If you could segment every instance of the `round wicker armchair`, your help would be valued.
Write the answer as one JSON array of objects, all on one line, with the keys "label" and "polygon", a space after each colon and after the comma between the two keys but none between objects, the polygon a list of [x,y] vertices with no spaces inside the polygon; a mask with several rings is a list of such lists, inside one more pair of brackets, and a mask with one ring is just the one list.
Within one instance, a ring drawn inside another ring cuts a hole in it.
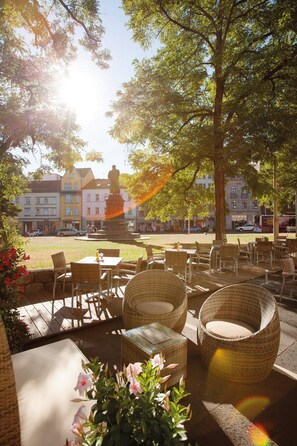
[{"label": "round wicker armchair", "polygon": [[[277,307],[274,297],[269,291],[260,286],[249,284],[236,284],[221,289],[212,294],[201,307],[198,319],[198,341],[200,345],[202,362],[208,367],[211,372],[220,377],[227,380],[240,383],[256,383],[264,380],[269,374],[276,358],[279,346],[280,334],[280,325]],[[236,327],[240,329],[236,333]]]},{"label": "round wicker armchair", "polygon": [[132,278],[128,283],[125,290],[123,302],[123,319],[125,328],[129,329],[138,327],[155,322],[158,322],[178,332],[182,331],[186,322],[187,310],[187,298],[186,287],[183,281],[173,273],[162,270],[153,269],[141,272]]}]

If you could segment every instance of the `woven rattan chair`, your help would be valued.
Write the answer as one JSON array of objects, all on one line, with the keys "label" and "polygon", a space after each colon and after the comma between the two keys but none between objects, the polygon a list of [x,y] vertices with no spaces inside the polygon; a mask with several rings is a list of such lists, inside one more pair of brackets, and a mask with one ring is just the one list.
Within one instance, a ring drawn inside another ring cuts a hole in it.
[{"label": "woven rattan chair", "polygon": [[18,405],[15,381],[11,357],[5,329],[1,317],[0,318],[0,444],[4,446],[21,446],[20,424]]},{"label": "woven rattan chair", "polygon": [[134,276],[128,283],[125,289],[123,304],[123,319],[125,328],[129,329],[138,327],[155,322],[158,322],[178,332],[182,331],[185,324],[187,313],[187,296],[185,283],[179,277],[172,273],[164,270],[153,269],[141,272]]},{"label": "woven rattan chair", "polygon": [[142,267],[143,263],[143,256],[141,255],[138,259],[136,263],[120,262],[119,267],[119,268],[116,272],[116,273],[113,277],[113,281],[115,288],[115,293],[117,296],[117,290],[120,285],[122,281],[126,283],[128,281],[134,276],[140,272],[141,272]]},{"label": "woven rattan chair", "polygon": [[120,255],[120,248],[99,248],[99,253],[101,253],[105,256],[110,257],[119,257]]},{"label": "woven rattan chair", "polygon": [[190,282],[191,273],[191,261],[188,257],[186,251],[175,251],[165,250],[165,270],[173,272],[173,273],[183,277],[186,283]]},{"label": "woven rattan chair", "polygon": [[198,320],[198,342],[200,346],[202,362],[216,375],[227,380],[240,383],[256,383],[264,380],[269,374],[276,358],[279,346],[280,334],[280,324],[276,302],[272,294],[264,288],[256,285],[248,284],[237,284],[222,288],[214,293],[205,301],[200,310]]},{"label": "woven rattan chair", "polygon": [[256,261],[258,264],[261,260],[264,262],[269,262],[272,266],[273,258],[273,242],[271,241],[257,241],[255,249],[256,257]]},{"label": "woven rattan chair", "polygon": [[218,257],[219,259],[219,271],[221,275],[223,267],[228,267],[226,266],[231,265],[235,274],[238,275],[238,246],[229,244],[231,245],[226,244],[219,247]]},{"label": "woven rattan chair", "polygon": [[147,255],[147,269],[158,268],[164,269],[165,259],[163,254],[161,253],[154,253],[153,250],[153,246],[151,245],[146,245],[145,247]]},{"label": "woven rattan chair", "polygon": [[[99,315],[99,310],[100,298],[102,295],[102,285],[104,282],[107,283],[107,296],[109,296],[109,288],[110,288],[108,272],[102,272],[101,267],[99,263],[88,263],[90,264],[75,262],[71,262],[72,282],[72,308],[74,305],[74,297],[76,297],[77,302],[77,306],[82,306],[82,293],[87,295],[86,301],[89,307],[90,313],[90,303],[94,303],[95,309],[97,316]],[[89,292],[93,294],[91,300],[88,296]]]},{"label": "woven rattan chair", "polygon": [[[290,285],[290,298],[292,298],[293,287],[297,285],[297,271],[295,267],[294,261],[292,257],[287,257],[289,258],[282,259],[280,260],[282,271],[282,283],[280,295],[280,302],[282,301],[284,289],[286,285]],[[295,300],[296,302],[296,299],[292,299]]]},{"label": "woven rattan chair", "polygon": [[53,300],[55,299],[56,287],[57,282],[61,282],[63,286],[63,291],[65,291],[65,285],[66,283],[70,283],[72,279],[71,274],[71,273],[68,269],[66,262],[65,256],[63,251],[56,253],[51,256],[52,258],[54,268],[53,272],[54,272],[53,296]]}]

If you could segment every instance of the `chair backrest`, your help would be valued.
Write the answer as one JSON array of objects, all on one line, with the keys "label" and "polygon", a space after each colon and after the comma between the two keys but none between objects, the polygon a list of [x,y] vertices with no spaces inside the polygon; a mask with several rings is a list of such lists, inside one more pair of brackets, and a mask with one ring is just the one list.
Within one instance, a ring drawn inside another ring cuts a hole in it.
[{"label": "chair backrest", "polygon": [[295,273],[295,266],[293,258],[289,257],[289,258],[280,259],[282,271],[284,273],[286,273],[294,275]]},{"label": "chair backrest", "polygon": [[147,254],[147,258],[149,259],[153,257],[153,250],[152,245],[145,245],[146,252]]},{"label": "chair backrest", "polygon": [[273,242],[271,241],[258,241],[256,244],[256,250],[259,252],[272,252],[273,248]]},{"label": "chair backrest", "polygon": [[287,239],[286,241],[286,245],[291,253],[297,251],[297,239]]},{"label": "chair backrest", "polygon": [[138,259],[136,265],[135,274],[139,274],[137,273],[141,272],[142,268],[143,256],[142,254]]},{"label": "chair backrest", "polygon": [[104,256],[111,257],[119,257],[120,255],[120,248],[99,248],[99,252],[103,254]]},{"label": "chair backrest", "polygon": [[4,446],[21,446],[20,424],[18,405],[14,374],[10,351],[7,339],[4,325],[0,316],[0,396],[0,444]]},{"label": "chair backrest", "polygon": [[178,269],[179,268],[185,268],[187,265],[187,253],[183,251],[175,251],[165,250],[165,263],[166,267],[174,268]]},{"label": "chair backrest", "polygon": [[224,259],[229,258],[236,259],[238,256],[238,245],[233,244],[225,245],[220,246],[219,251],[220,258],[223,260]]},{"label": "chair backrest", "polygon": [[63,251],[56,253],[51,255],[53,263],[54,269],[66,269],[66,261],[65,256]]},{"label": "chair backrest", "polygon": [[100,283],[101,271],[101,267],[99,263],[88,263],[90,264],[75,262],[71,262],[72,282],[77,284],[82,283]]}]

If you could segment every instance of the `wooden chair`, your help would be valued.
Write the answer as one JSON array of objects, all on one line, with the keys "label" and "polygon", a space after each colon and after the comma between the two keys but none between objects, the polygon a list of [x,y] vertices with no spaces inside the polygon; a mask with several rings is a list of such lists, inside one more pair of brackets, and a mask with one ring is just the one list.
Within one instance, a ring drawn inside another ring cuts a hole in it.
[{"label": "wooden chair", "polygon": [[209,268],[209,271],[211,271],[211,259],[212,261],[211,253],[211,249],[201,244],[196,241],[195,243],[196,249],[196,257],[195,262],[197,262],[199,268],[200,263],[201,264],[207,264]]},{"label": "wooden chair", "polygon": [[[78,307],[82,307],[82,293],[87,295],[86,303],[87,302],[90,314],[91,315],[90,303],[93,303],[94,305],[97,316],[99,316],[100,297],[103,296],[102,291],[102,284],[106,282],[107,288],[107,297],[109,297],[109,288],[110,288],[108,272],[101,272],[101,267],[100,263],[88,264],[76,262],[71,262],[72,282],[72,307],[74,307],[74,297],[76,297],[77,305]],[[92,298],[87,297],[89,293],[93,294]]]},{"label": "wooden chair", "polygon": [[222,269],[228,265],[232,265],[233,266],[233,270],[236,276],[238,275],[238,245],[227,244],[225,245],[220,246],[218,255],[219,257],[219,270],[220,274],[222,273]]},{"label": "wooden chair", "polygon": [[282,283],[280,295],[280,302],[282,301],[283,293],[286,283],[287,285],[291,285],[290,294],[290,299],[296,301],[296,299],[292,299],[293,287],[297,285],[297,271],[295,268],[295,266],[293,258],[289,257],[280,260],[282,271]]},{"label": "wooden chair", "polygon": [[102,256],[113,257],[119,257],[120,255],[120,248],[99,248],[99,253],[101,253],[104,255]]},{"label": "wooden chair", "polygon": [[165,270],[170,271],[184,278],[186,284],[190,281],[192,273],[191,268],[191,259],[188,259],[188,254],[184,251],[175,251],[165,250]]},{"label": "wooden chair", "polygon": [[185,283],[177,276],[171,272],[158,269],[153,269],[140,272],[133,277],[128,283],[126,287],[123,302],[123,314],[124,328],[129,329],[138,327],[155,322],[158,322],[178,332],[182,331],[186,322],[187,312],[187,296]]},{"label": "wooden chair", "polygon": [[252,264],[252,253],[250,249],[250,245],[248,245],[244,247],[242,246],[239,237],[238,239],[238,260],[245,260],[250,263]]},{"label": "wooden chair", "polygon": [[[57,282],[61,282],[63,285],[63,291],[65,291],[65,285],[66,283],[70,283],[72,280],[72,276],[70,271],[69,270],[70,267],[66,262],[65,256],[63,251],[59,252],[51,255],[53,263],[54,268],[53,272],[54,272],[53,296],[53,301],[55,300],[56,286]],[[63,300],[64,302],[64,297]]]}]

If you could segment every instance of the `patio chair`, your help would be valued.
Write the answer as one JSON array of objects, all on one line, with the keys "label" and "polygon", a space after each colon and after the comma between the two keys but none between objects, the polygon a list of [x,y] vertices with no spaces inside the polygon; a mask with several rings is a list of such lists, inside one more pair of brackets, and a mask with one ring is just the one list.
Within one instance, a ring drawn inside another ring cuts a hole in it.
[{"label": "patio chair", "polygon": [[116,273],[113,277],[113,281],[115,285],[115,293],[117,296],[117,288],[118,288],[121,281],[128,281],[142,270],[143,259],[143,255],[141,255],[138,259],[136,263],[120,262],[118,271]]},{"label": "patio chair", "polygon": [[192,270],[191,259],[189,259],[186,251],[177,251],[165,250],[165,270],[170,271],[174,273],[183,278],[186,284],[191,281],[192,274]]},{"label": "patio chair", "polygon": [[186,322],[187,310],[187,296],[185,283],[177,276],[171,272],[157,269],[151,269],[139,273],[132,278],[128,283],[125,289],[123,304],[123,319],[125,328],[129,329],[138,327],[155,322],[158,322],[178,332],[182,331]]},{"label": "patio chair", "polygon": [[276,358],[278,352],[280,337],[280,325],[276,301],[271,293],[265,288],[256,285],[244,283],[227,286],[217,291],[207,298],[200,310],[198,320],[198,342],[200,346],[202,363],[214,374],[229,381],[247,384],[261,382],[269,375]]},{"label": "patio chair", "polygon": [[[102,284],[106,282],[107,290],[107,297],[109,297],[109,291],[110,285],[108,272],[102,272],[100,264],[96,263],[90,264],[75,262],[71,262],[72,282],[72,307],[74,307],[74,297],[76,297],[77,305],[78,307],[82,307],[82,294],[86,294],[87,296],[86,302],[88,305],[89,312],[91,316],[90,304],[93,302],[97,316],[99,316],[100,298],[103,294],[102,293]],[[94,294],[92,298],[87,295],[90,293]]]},{"label": "patio chair", "polygon": [[293,287],[297,285],[297,271],[295,267],[294,261],[292,257],[288,257],[280,260],[282,271],[282,283],[280,295],[280,302],[282,301],[285,285],[291,285],[290,294],[290,299],[297,301],[295,300],[297,299],[292,299]]},{"label": "patio chair", "polygon": [[[56,286],[57,282],[61,282],[63,287],[63,291],[65,291],[65,284],[71,282],[72,278],[71,272],[69,270],[71,265],[67,265],[64,252],[62,251],[51,255],[53,263],[54,268],[53,272],[54,272],[53,296],[53,301],[55,300]],[[64,302],[64,297],[63,300]]]},{"label": "patio chair", "polygon": [[221,275],[222,270],[225,266],[225,268],[229,265],[231,265],[236,276],[238,275],[238,246],[236,245],[235,245],[228,244],[220,246],[218,253],[219,267],[219,271]]},{"label": "patio chair", "polygon": [[120,248],[99,248],[99,253],[101,253],[104,255],[102,256],[113,257],[119,257],[120,255]]},{"label": "patio chair", "polygon": [[196,257],[195,261],[198,265],[198,268],[200,264],[207,264],[209,268],[209,270],[211,270],[212,262],[212,256],[211,249],[201,244],[196,241],[195,243],[196,249]]},{"label": "patio chair", "polygon": [[273,260],[273,242],[271,241],[258,241],[255,247],[256,263],[258,263],[261,261],[270,263],[272,266]]},{"label": "patio chair", "polygon": [[249,244],[248,245],[244,247],[242,246],[239,237],[238,239],[238,260],[244,260],[252,264],[253,255]]},{"label": "patio chair", "polygon": [[164,269],[165,260],[164,255],[161,253],[154,253],[153,250],[153,246],[151,245],[146,245],[145,247],[147,255],[147,269],[158,268]]}]

